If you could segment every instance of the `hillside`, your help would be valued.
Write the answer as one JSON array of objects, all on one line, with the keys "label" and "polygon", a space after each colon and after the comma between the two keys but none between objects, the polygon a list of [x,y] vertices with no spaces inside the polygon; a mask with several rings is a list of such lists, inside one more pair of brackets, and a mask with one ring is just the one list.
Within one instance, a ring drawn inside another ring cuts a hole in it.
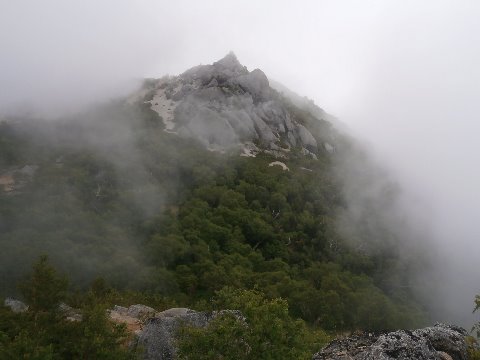
[{"label": "hillside", "polygon": [[266,299],[282,298],[287,301],[289,317],[303,320],[309,327],[337,332],[357,329],[378,330],[415,327],[426,323],[427,315],[414,293],[416,279],[412,275],[424,259],[420,248],[415,256],[402,257],[402,246],[414,237],[401,222],[393,221],[397,188],[370,160],[355,141],[335,128],[329,121],[330,116],[311,102],[303,103],[270,87],[268,77],[260,70],[247,71],[232,53],[214,64],[195,67],[178,76],[146,80],[139,90],[127,98],[100,105],[72,117],[56,120],[5,118],[0,125],[0,295],[19,296],[17,285],[40,254],[46,254],[52,263],[71,280],[70,293],[86,291],[95,279],[101,278],[115,294],[108,302],[142,302],[162,310],[172,305],[202,309],[217,292],[226,289],[260,291]]}]

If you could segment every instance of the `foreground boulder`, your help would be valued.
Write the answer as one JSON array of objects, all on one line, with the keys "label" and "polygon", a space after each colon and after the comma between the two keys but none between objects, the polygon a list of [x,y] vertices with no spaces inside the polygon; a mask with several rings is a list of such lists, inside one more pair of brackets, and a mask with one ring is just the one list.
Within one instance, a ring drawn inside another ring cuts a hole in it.
[{"label": "foreground boulder", "polygon": [[[313,356],[312,360],[468,360],[467,347],[465,338],[468,334],[463,328],[438,323],[433,326],[416,330],[401,330],[385,333],[363,333],[335,340]],[[241,319],[246,320],[239,311],[231,310],[226,310],[214,312],[199,312],[186,308],[174,308],[159,312],[152,308],[142,305],[133,305],[128,308],[117,306],[109,312],[111,320],[120,323],[125,323],[132,336],[130,345],[147,360],[175,360],[177,351],[176,345],[178,330],[183,326],[202,328],[208,326],[211,321],[222,314],[229,313]]]},{"label": "foreground boulder", "polygon": [[150,307],[140,304],[136,304],[129,307],[124,307],[115,305],[113,309],[108,311],[109,318],[114,322],[119,323],[125,324],[128,332],[138,337],[141,333],[144,324],[147,319],[155,316],[156,310]]},{"label": "foreground boulder", "polygon": [[435,326],[425,328],[412,331],[406,330],[400,330],[393,332],[381,334],[377,334],[367,333],[359,335],[354,335],[347,338],[334,340],[318,353],[313,356],[313,360],[391,360],[395,359],[402,360],[468,360],[467,347],[465,340],[467,333],[464,329],[459,327],[437,323]]},{"label": "foreground boulder", "polygon": [[171,360],[176,358],[176,347],[175,345],[177,332],[181,326],[200,327],[206,327],[210,321],[214,319],[218,316],[227,312],[233,313],[237,317],[244,318],[239,311],[228,310],[216,312],[199,312],[185,308],[173,308],[159,313],[154,317],[147,320],[139,334],[137,346],[141,348],[144,353],[144,359],[153,360]]}]

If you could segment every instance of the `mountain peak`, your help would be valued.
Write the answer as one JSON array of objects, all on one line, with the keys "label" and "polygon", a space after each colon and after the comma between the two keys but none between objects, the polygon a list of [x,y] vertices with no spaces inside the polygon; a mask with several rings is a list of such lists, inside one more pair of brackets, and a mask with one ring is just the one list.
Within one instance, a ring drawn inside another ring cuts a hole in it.
[{"label": "mountain peak", "polygon": [[238,59],[233,51],[230,51],[227,55],[213,64],[218,66],[219,65],[222,67],[228,68],[234,70],[242,70],[245,68],[238,60]]},{"label": "mountain peak", "polygon": [[324,143],[329,136],[327,132],[323,134],[315,132],[315,137],[311,132],[317,125],[310,129],[305,126],[309,120],[305,117],[300,109],[293,107],[271,88],[267,77],[259,68],[249,72],[247,68],[240,63],[234,53],[230,52],[226,56],[210,65],[199,65],[186,71],[177,77],[164,78],[152,83],[150,88],[139,94],[145,103],[150,103],[153,111],[157,112],[164,123],[166,131],[185,138],[195,138],[205,145],[208,149],[222,151],[238,148],[242,150],[244,156],[253,156],[257,153],[264,152],[280,158],[288,158],[293,150],[298,150],[305,155],[315,158],[323,151],[333,152],[333,146]]}]

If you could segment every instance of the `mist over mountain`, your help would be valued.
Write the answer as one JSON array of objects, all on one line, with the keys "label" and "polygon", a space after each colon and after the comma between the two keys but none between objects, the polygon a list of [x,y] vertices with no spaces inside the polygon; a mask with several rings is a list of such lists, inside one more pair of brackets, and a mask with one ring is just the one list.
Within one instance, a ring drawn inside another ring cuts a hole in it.
[{"label": "mist over mountain", "polygon": [[[67,4],[54,0],[42,4],[24,0],[0,7],[0,29],[0,296],[28,300],[19,286],[43,253],[54,267],[70,279],[66,302],[78,308],[89,302],[81,297],[104,288],[110,296],[97,301],[108,306],[142,303],[160,310],[178,306],[201,310],[220,294],[259,291],[266,301],[286,300],[289,319],[301,319],[310,330],[319,329],[334,334],[358,330],[391,330],[443,322],[454,323],[470,329],[477,316],[471,314],[478,289],[477,262],[478,145],[475,105],[478,101],[478,5],[448,1],[356,3],[348,0],[292,3],[280,2],[244,3],[141,1],[135,6],[124,2]],[[0,329],[0,338],[25,340],[8,325]]]},{"label": "mist over mountain", "polygon": [[[76,115],[52,121],[23,118],[5,118],[2,124],[2,241],[2,294],[16,294],[15,285],[36,257],[44,253],[81,288],[100,276],[117,287],[156,292],[182,300],[203,298],[223,285],[236,284],[240,287],[260,286],[272,295],[291,297],[297,316],[335,326],[332,311],[318,309],[318,303],[324,296],[340,296],[338,285],[325,283],[321,277],[337,275],[354,298],[369,287],[392,309],[391,314],[379,315],[377,326],[392,326],[398,321],[410,321],[406,311],[419,312],[421,305],[416,305],[418,280],[414,273],[429,260],[416,240],[420,234],[408,226],[408,220],[397,206],[399,188],[370,161],[366,152],[347,135],[336,130],[328,120],[331,116],[310,101],[302,102],[291,94],[274,90],[262,70],[250,71],[231,53],[211,65],[197,66],[177,76],[146,80],[140,88],[127,97],[93,107]],[[340,311],[336,315],[343,327],[364,320]],[[239,255],[251,265],[237,263],[240,279],[227,264]],[[358,306],[375,306],[367,296]],[[305,287],[306,295],[298,295],[299,287]],[[314,269],[326,275],[309,275]],[[285,279],[279,282],[276,271]],[[410,247],[415,247],[415,258]]]},{"label": "mist over mountain", "polygon": [[250,71],[231,53],[210,65],[198,65],[178,75],[144,80],[140,87],[126,96],[93,106],[75,114],[44,120],[23,115],[3,117],[0,128],[1,246],[0,292],[4,296],[20,296],[16,288],[36,258],[45,253],[59,270],[69,275],[73,288],[81,292],[100,279],[119,291],[133,291],[141,297],[155,296],[164,302],[193,307],[228,286],[239,289],[259,289],[269,298],[282,297],[288,301],[291,316],[330,331],[360,328],[374,330],[412,327],[448,317],[441,302],[432,306],[431,301],[441,280],[436,274],[439,254],[431,249],[434,240],[429,228],[405,210],[403,190],[391,173],[381,166],[363,144],[354,139],[345,126],[310,100],[299,96],[281,84],[273,82],[259,69]]}]

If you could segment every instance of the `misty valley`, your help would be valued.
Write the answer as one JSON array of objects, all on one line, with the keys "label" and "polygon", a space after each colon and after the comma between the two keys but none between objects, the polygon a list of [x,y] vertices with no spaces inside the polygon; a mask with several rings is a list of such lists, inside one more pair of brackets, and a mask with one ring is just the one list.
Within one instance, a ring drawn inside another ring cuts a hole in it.
[{"label": "misty valley", "polygon": [[93,106],[74,114],[46,120],[33,115],[3,116],[0,120],[0,340],[0,359],[456,359],[479,358],[474,338],[459,327],[435,323],[437,315],[430,309],[430,292],[436,284],[427,271],[435,254],[422,239],[428,235],[412,223],[397,202],[402,188],[370,156],[361,143],[343,130],[340,122],[313,103],[271,80],[259,69],[249,71],[232,53],[210,65],[199,65],[179,75],[146,80],[130,95]]}]

